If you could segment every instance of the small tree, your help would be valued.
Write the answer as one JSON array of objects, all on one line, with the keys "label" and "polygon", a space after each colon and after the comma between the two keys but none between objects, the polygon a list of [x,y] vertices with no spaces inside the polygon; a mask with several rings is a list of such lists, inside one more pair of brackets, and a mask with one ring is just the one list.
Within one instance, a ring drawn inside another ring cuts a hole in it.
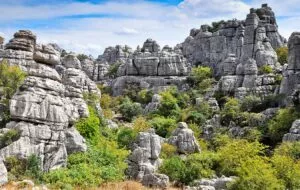
[{"label": "small tree", "polygon": [[278,62],[282,65],[286,63],[288,63],[288,47],[281,47],[276,50],[276,51],[278,58]]},{"label": "small tree", "polygon": [[131,122],[133,118],[141,114],[142,114],[142,109],[141,104],[133,102],[128,98],[125,98],[125,99],[121,105],[120,106],[119,110],[120,112],[123,116],[125,120]]}]

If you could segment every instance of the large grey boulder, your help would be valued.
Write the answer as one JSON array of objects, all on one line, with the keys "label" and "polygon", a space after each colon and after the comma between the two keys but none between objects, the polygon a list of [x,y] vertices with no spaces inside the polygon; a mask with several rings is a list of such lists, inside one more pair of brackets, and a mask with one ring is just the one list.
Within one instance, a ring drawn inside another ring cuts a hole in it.
[{"label": "large grey boulder", "polygon": [[158,109],[160,105],[161,100],[161,96],[158,94],[154,94],[152,97],[152,101],[146,105],[145,110],[144,108],[144,112],[145,114],[153,112],[157,110],[158,110]]},{"label": "large grey boulder", "polygon": [[85,152],[87,149],[86,141],[85,140],[76,129],[77,128],[74,127],[67,129],[65,133],[66,137],[66,143],[65,141],[66,149],[68,154],[71,154],[75,152]]},{"label": "large grey boulder", "polygon": [[223,176],[219,178],[208,179],[204,179],[198,180],[194,182],[195,186],[193,187],[187,187],[186,190],[194,190],[192,189],[201,190],[211,189],[218,190],[223,190],[228,189],[227,186],[230,182],[234,181],[235,177],[227,177]]},{"label": "large grey boulder", "polygon": [[8,182],[8,175],[7,170],[2,160],[0,158],[0,186]]},{"label": "large grey boulder", "polygon": [[53,46],[48,44],[48,45],[37,44],[35,47],[34,59],[36,62],[48,64],[52,65],[56,65],[60,63],[60,52],[59,52],[53,48]]},{"label": "large grey boulder", "polygon": [[128,160],[129,161],[128,166],[127,174],[130,178],[135,179],[139,181],[142,181],[144,177],[148,174],[154,174],[157,169],[160,163],[159,154],[160,156],[161,148],[161,137],[155,134],[154,130],[152,129],[151,129],[147,132],[140,132],[137,138],[136,142],[137,143],[133,146],[131,155],[129,155]]},{"label": "large grey boulder", "polygon": [[82,67],[81,68],[81,63],[78,58],[77,58],[75,54],[69,54],[65,56],[64,56],[62,61],[62,65],[67,68],[81,69]]},{"label": "large grey boulder", "polygon": [[168,139],[168,143],[174,145],[176,148],[177,146],[177,152],[181,154],[189,154],[197,152],[200,152],[200,148],[199,146],[192,130],[188,128],[188,126],[185,122],[182,122],[178,123],[178,126],[176,130],[172,132],[172,136]]},{"label": "large grey boulder", "polygon": [[147,174],[143,177],[142,182],[142,184],[145,186],[155,188],[163,188],[163,189],[168,187],[169,183],[169,177],[167,175],[161,174]]},{"label": "large grey boulder", "polygon": [[30,31],[26,30],[20,30],[14,34],[14,38],[10,40],[8,44],[6,44],[5,48],[8,49],[25,51],[29,52],[33,52],[35,47],[36,40],[36,36]]}]

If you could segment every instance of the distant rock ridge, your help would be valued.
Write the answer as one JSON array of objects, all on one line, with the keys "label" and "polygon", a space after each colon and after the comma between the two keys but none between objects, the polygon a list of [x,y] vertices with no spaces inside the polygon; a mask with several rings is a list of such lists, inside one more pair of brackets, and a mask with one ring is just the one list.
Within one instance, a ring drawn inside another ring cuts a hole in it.
[{"label": "distant rock ridge", "polygon": [[20,132],[20,138],[11,144],[5,147],[0,150],[0,160],[12,156],[16,156],[20,158],[25,158],[33,154],[38,155],[41,159],[43,171],[48,171],[66,165],[67,155],[74,152],[86,150],[85,140],[72,125],[79,119],[89,115],[88,107],[83,98],[83,93],[94,93],[100,96],[100,92],[95,84],[82,70],[81,64],[75,55],[67,55],[61,60],[60,52],[51,44],[45,45],[36,44],[36,37],[32,32],[25,30],[19,30],[14,36],[5,46],[5,50],[1,52],[0,58],[6,60],[9,64],[18,66],[27,73],[27,77],[22,85],[12,98],[10,102],[10,113],[12,121],[8,123],[4,129],[0,129],[0,133],[4,133],[12,128]]}]

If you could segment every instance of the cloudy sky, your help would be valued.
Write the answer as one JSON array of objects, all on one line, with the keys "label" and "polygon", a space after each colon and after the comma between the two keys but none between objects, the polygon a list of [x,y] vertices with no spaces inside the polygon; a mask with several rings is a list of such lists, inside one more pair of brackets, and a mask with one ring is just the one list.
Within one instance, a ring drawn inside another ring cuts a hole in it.
[{"label": "cloudy sky", "polygon": [[200,25],[223,19],[225,20],[235,18],[243,20],[251,7],[260,7],[262,3],[267,3],[272,7],[276,14],[280,33],[287,38],[294,31],[300,31],[300,0],[287,0],[283,1],[275,0],[0,0],[0,35],[4,36],[7,40],[11,38],[14,32],[20,29],[29,29],[38,35],[38,41],[43,43],[52,42],[56,43],[67,50],[79,53],[91,54],[95,56],[103,53],[104,48],[108,46],[113,46],[117,44],[127,44],[134,48],[138,45],[142,45],[146,38],[150,38],[155,39],[162,46],[167,44],[173,46],[183,41],[188,35],[191,28],[199,28]]}]

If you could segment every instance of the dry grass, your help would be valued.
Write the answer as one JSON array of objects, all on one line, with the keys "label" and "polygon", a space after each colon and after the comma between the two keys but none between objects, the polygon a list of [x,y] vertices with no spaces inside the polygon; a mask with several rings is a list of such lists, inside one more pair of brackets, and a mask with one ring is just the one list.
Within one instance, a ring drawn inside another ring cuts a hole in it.
[{"label": "dry grass", "polygon": [[[96,188],[91,188],[91,190],[159,190],[161,189],[155,188],[147,188],[143,186],[141,185],[143,184],[133,181],[123,181],[125,182],[107,183],[106,183],[100,186],[102,187]],[[19,187],[12,183],[10,183],[1,188],[0,186],[0,190],[20,190],[18,189],[26,190],[30,190],[33,188],[28,186],[26,187]],[[170,187],[165,190],[179,190],[181,189],[177,188]],[[76,188],[76,190],[81,190],[81,188]]]}]

